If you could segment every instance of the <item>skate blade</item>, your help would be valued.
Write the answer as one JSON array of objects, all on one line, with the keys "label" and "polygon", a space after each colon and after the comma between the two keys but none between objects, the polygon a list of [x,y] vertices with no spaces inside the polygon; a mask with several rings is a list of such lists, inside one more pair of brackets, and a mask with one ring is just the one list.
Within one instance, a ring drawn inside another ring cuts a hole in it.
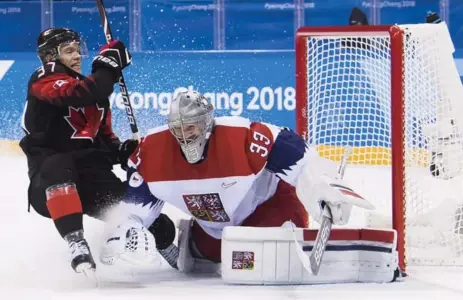
[{"label": "skate blade", "polygon": [[82,263],[77,266],[75,271],[78,273],[82,273],[83,274],[96,286],[94,287],[98,287],[98,280],[95,273],[96,269],[91,267],[93,266],[89,263]]}]

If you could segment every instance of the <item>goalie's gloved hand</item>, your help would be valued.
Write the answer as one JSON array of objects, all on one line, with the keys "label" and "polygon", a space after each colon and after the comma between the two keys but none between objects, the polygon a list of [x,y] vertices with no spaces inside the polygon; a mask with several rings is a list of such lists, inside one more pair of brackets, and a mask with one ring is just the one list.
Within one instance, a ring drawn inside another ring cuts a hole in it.
[{"label": "goalie's gloved hand", "polygon": [[296,192],[299,198],[303,203],[309,214],[317,223],[321,224],[325,205],[329,207],[331,212],[331,219],[334,225],[344,225],[348,223],[353,205],[355,206],[370,210],[375,207],[367,200],[348,187],[345,181],[331,178],[325,175],[318,177],[310,177],[310,180],[298,180],[296,188]]},{"label": "goalie's gloved hand", "polygon": [[113,265],[120,261],[128,262],[136,266],[149,266],[161,260],[156,250],[156,244],[155,239],[137,216],[130,216],[130,217],[118,225],[106,238],[100,252],[100,261],[106,265]]},{"label": "goalie's gloved hand", "polygon": [[138,145],[138,140],[135,140],[129,139],[120,144],[118,150],[118,159],[120,163],[122,169],[125,170],[127,169],[127,165],[130,155],[134,152]]},{"label": "goalie's gloved hand", "polygon": [[437,12],[433,12],[429,11],[426,16],[426,23],[431,23],[436,24],[441,23],[441,19],[438,13]]},{"label": "goalie's gloved hand", "polygon": [[97,69],[102,68],[110,69],[113,73],[115,78],[118,79],[121,75],[124,68],[131,64],[132,57],[126,47],[121,41],[115,40],[108,44],[103,46],[98,55],[94,59],[92,63],[92,73],[94,73]]}]

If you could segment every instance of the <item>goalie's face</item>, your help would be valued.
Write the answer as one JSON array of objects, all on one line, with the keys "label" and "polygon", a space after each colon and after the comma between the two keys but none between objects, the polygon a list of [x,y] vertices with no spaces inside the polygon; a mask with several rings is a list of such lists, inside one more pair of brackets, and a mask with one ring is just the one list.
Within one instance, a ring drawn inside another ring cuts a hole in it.
[{"label": "goalie's face", "polygon": [[168,124],[170,131],[179,144],[186,160],[190,163],[196,163],[201,161],[203,157],[208,138],[212,131],[213,125],[213,107],[203,95],[193,91],[180,93],[174,98],[171,104],[168,119]]},{"label": "goalie's face", "polygon": [[76,42],[70,42],[72,43],[67,43],[60,46],[59,51],[59,59],[61,63],[75,71],[75,72],[82,73],[81,67],[82,55],[80,44]]},{"label": "goalie's face", "polygon": [[201,135],[201,129],[199,125],[197,124],[185,124],[183,125],[176,125],[171,127],[171,131],[174,136],[180,144],[183,144],[188,145],[196,141]]},{"label": "goalie's face", "polygon": [[169,127],[170,131],[175,138],[179,144],[184,155],[186,159],[189,163],[195,163],[201,160],[204,152],[205,146],[207,140],[208,130],[209,129],[204,122],[205,118],[210,116],[203,116],[194,119],[196,120],[192,122],[192,120],[186,122],[180,121],[169,122]]}]

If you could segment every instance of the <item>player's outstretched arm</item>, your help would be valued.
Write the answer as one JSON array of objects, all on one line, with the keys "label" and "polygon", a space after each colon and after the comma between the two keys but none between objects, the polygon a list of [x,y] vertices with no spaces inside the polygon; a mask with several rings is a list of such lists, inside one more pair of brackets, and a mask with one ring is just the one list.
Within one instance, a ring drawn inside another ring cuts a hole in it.
[{"label": "player's outstretched arm", "polygon": [[57,106],[66,106],[81,107],[90,106],[96,104],[98,100],[107,99],[113,90],[114,80],[110,71],[102,68],[90,76],[79,79],[74,78],[65,73],[52,72],[53,62],[44,66],[46,73],[48,68],[48,75],[40,78],[31,85],[30,93],[38,99]]},{"label": "player's outstretched arm", "polygon": [[[273,173],[281,179],[296,187],[297,195],[310,214],[317,222],[321,222],[324,205],[328,205],[331,210],[333,224],[339,225],[346,224],[349,218],[351,209],[353,205],[373,210],[373,205],[350,188],[347,182],[341,179],[336,179],[336,164],[319,156],[316,150],[308,146],[304,139],[291,130],[263,123],[255,123],[251,125],[251,130],[255,152],[261,156],[265,154],[265,168]],[[251,157],[252,161],[258,161],[258,158]],[[251,151],[253,147],[251,142]]]},{"label": "player's outstretched arm", "polygon": [[371,210],[375,208],[370,202],[354,191],[345,180],[332,176],[332,170],[324,169],[323,165],[327,168],[331,168],[327,163],[323,164],[324,159],[319,156],[315,149],[309,149],[307,155],[307,159],[302,170],[297,179],[296,184],[296,193],[305,206],[309,213],[320,224],[324,206],[326,205],[330,208],[333,224],[338,225],[345,225],[349,220],[351,210],[354,205],[365,209]]},{"label": "player's outstretched arm", "polygon": [[59,63],[51,62],[46,64],[36,72],[33,76],[36,80],[32,83],[30,91],[37,99],[59,106],[64,106],[83,107],[93,105],[99,101],[106,100],[113,91],[113,86],[118,80],[123,69],[131,63],[131,56],[122,42],[118,41],[113,41],[112,43],[103,46],[98,54],[94,59],[92,63],[92,74],[86,77],[76,73],[75,76],[71,76],[68,69]]}]

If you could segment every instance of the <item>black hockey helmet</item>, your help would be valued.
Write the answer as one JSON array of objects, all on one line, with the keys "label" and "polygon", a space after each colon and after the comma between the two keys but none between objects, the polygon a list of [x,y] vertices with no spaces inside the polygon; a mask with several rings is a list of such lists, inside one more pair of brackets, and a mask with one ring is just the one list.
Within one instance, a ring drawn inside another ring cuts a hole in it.
[{"label": "black hockey helmet", "polygon": [[43,63],[47,55],[52,55],[54,61],[59,58],[59,51],[61,46],[68,44],[75,43],[79,45],[79,48],[82,55],[87,55],[87,50],[85,42],[82,39],[79,33],[71,29],[57,27],[59,28],[51,28],[44,31],[39,35],[38,40],[38,45],[37,49],[38,55]]}]

